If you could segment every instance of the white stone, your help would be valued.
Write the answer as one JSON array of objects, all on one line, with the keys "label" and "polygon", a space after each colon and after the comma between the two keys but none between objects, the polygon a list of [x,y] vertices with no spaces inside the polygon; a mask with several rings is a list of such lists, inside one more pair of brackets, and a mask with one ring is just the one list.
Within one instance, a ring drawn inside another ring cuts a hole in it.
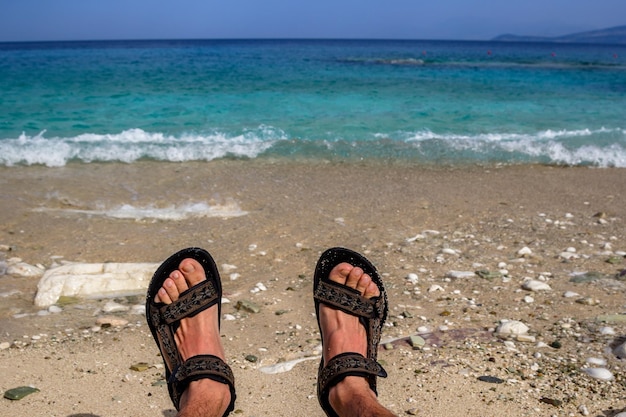
[{"label": "white stone", "polygon": [[100,326],[104,326],[119,327],[127,326],[128,322],[127,320],[116,317],[111,316],[107,316],[105,317],[101,317],[96,320],[96,324]]},{"label": "white stone", "polygon": [[8,342],[3,342],[1,343],[0,344],[0,350],[5,350],[10,348],[10,343]]},{"label": "white stone", "polygon": [[532,254],[532,250],[531,249],[527,247],[524,247],[518,251],[517,254],[519,256],[527,256]]},{"label": "white stone", "polygon": [[614,329],[614,328],[606,326],[607,327],[604,327],[600,328],[600,334],[605,335],[615,335],[616,333]]},{"label": "white stone", "polygon": [[285,362],[281,362],[276,364],[259,368],[260,371],[266,374],[274,374],[286,372],[290,371],[297,364],[304,361],[311,360],[317,360],[321,357],[317,356],[313,356],[311,357],[307,357],[296,359],[289,361]]},{"label": "white stone", "polygon": [[576,259],[580,257],[575,253],[565,251],[567,252],[562,252],[559,256],[564,259],[567,260]]},{"label": "white stone", "polygon": [[35,298],[35,305],[41,307],[47,307],[56,303],[60,296],[66,296],[88,298],[102,298],[144,294],[152,276],[158,265],[150,263],[72,263],[49,269],[39,281],[37,294]]},{"label": "white stone", "polygon": [[498,326],[495,331],[496,335],[503,337],[524,335],[530,330],[525,324],[520,321],[503,319]]},{"label": "white stone", "polygon": [[107,301],[103,307],[102,310],[107,313],[120,312],[125,312],[131,309],[129,307],[113,301]]},{"label": "white stone", "polygon": [[61,307],[53,305],[47,308],[50,313],[56,314],[60,313],[63,311]]},{"label": "white stone", "polygon": [[428,288],[428,292],[443,291],[445,290],[440,286],[435,284]]},{"label": "white stone", "polygon": [[563,295],[563,297],[568,298],[578,297],[579,295],[579,294],[573,291],[566,291]]},{"label": "white stone", "polygon": [[10,275],[24,277],[36,277],[41,276],[45,273],[44,269],[22,262],[10,263],[9,261],[6,273]]},{"label": "white stone", "polygon": [[535,292],[542,291],[547,291],[551,290],[551,287],[546,283],[542,281],[534,280],[527,280],[522,283],[522,288],[526,290]]},{"label": "white stone", "polygon": [[458,256],[458,252],[453,249],[447,248],[443,248],[441,251],[442,254],[445,254]]},{"label": "white stone", "polygon": [[614,379],[612,372],[605,368],[583,368],[582,371],[587,374],[591,377],[597,379],[606,381],[610,381]]},{"label": "white stone", "polygon": [[602,358],[590,357],[586,359],[586,362],[591,365],[598,366],[605,366],[607,363],[608,362],[604,359]]},{"label": "white stone", "polygon": [[455,279],[459,279],[475,277],[475,273],[471,271],[459,271],[451,270],[453,271],[449,271],[446,275],[447,278]]},{"label": "white stone", "polygon": [[417,274],[413,273],[409,273],[406,278],[408,282],[409,282],[414,285],[418,283],[419,282],[419,278]]},{"label": "white stone", "polygon": [[526,334],[521,334],[516,336],[516,340],[520,342],[535,343],[536,341],[536,340],[535,336],[530,335]]},{"label": "white stone", "polygon": [[526,295],[528,296],[525,296],[523,300],[524,300],[524,302],[529,304],[534,302],[535,301],[533,297]]},{"label": "white stone", "polygon": [[234,315],[228,314],[224,314],[223,317],[224,321],[231,321],[236,320],[236,317]]}]

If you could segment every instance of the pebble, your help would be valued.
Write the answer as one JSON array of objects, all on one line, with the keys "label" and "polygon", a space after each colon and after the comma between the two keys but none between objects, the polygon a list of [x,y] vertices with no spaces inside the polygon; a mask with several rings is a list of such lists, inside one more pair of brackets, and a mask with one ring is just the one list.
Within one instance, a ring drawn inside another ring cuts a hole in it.
[{"label": "pebble", "polygon": [[11,345],[10,344],[9,342],[4,342],[0,343],[0,350],[4,350],[9,349]]},{"label": "pebble", "polygon": [[41,268],[23,262],[19,262],[12,263],[10,259],[7,264],[8,266],[6,272],[7,274],[16,276],[25,277],[38,277],[43,275],[45,271]]},{"label": "pebble", "polygon": [[243,310],[250,313],[259,313],[260,311],[260,307],[253,303],[249,301],[245,300],[242,300],[238,301],[235,307],[238,310]]},{"label": "pebble", "polygon": [[522,283],[522,288],[526,290],[535,292],[542,291],[547,291],[551,290],[551,287],[546,283],[542,281],[534,280],[527,280]]},{"label": "pebble", "polygon": [[419,278],[417,274],[413,273],[409,273],[406,278],[408,282],[409,282],[414,285],[418,283],[419,282]]},{"label": "pebble", "polygon": [[39,389],[33,387],[27,386],[22,386],[7,390],[4,394],[4,398],[11,400],[19,400],[32,393],[39,392]]},{"label": "pebble", "polygon": [[111,301],[106,302],[102,309],[105,313],[124,312],[130,310],[130,307],[121,304],[111,300]]},{"label": "pebble", "polygon": [[582,371],[591,377],[597,379],[605,381],[610,381],[614,379],[612,372],[605,368],[583,368]]},{"label": "pebble", "polygon": [[616,333],[614,329],[615,328],[605,326],[600,328],[600,334],[605,335],[615,335]]},{"label": "pebble", "polygon": [[577,296],[581,295],[573,291],[566,291],[563,295],[563,297],[568,298],[579,297]]},{"label": "pebble", "polygon": [[530,330],[525,324],[520,321],[503,319],[498,326],[495,331],[496,335],[500,337],[504,337],[524,335]]},{"label": "pebble", "polygon": [[607,362],[606,360],[602,358],[590,357],[586,359],[586,362],[591,365],[598,366],[606,366]]},{"label": "pebble", "polygon": [[96,320],[96,324],[105,327],[109,326],[110,327],[122,327],[127,325],[128,321],[124,319],[119,318],[110,316],[104,316],[106,317],[101,317]]},{"label": "pebble", "polygon": [[458,271],[452,270],[454,271],[449,271],[446,275],[447,278],[455,279],[459,279],[475,277],[476,276],[475,272],[471,271]]},{"label": "pebble", "polygon": [[55,305],[53,305],[48,308],[48,312],[55,314],[60,313],[64,310],[60,307]]},{"label": "pebble", "polygon": [[620,344],[613,349],[613,353],[617,358],[621,359],[625,359],[626,357],[626,342]]},{"label": "pebble", "polygon": [[525,257],[533,254],[531,249],[527,247],[522,247],[517,253],[517,255],[521,257]]},{"label": "pebble", "polygon": [[414,335],[410,336],[409,341],[410,345],[415,349],[419,349],[423,347],[426,343],[425,340],[421,337],[417,335]]}]

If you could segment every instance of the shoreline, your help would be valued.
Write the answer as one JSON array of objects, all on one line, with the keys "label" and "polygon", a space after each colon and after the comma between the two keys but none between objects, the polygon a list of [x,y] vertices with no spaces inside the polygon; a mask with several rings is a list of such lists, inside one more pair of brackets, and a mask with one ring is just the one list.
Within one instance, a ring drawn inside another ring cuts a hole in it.
[{"label": "shoreline", "polygon": [[[328,247],[342,245],[363,252],[383,274],[390,300],[390,317],[382,338],[398,338],[392,350],[380,350],[391,379],[380,381],[381,400],[400,416],[413,409],[423,415],[558,415],[579,414],[582,405],[594,415],[621,410],[626,392],[623,363],[606,349],[615,339],[626,334],[626,324],[598,322],[598,317],[626,312],[626,284],[615,278],[626,266],[619,254],[626,250],[626,196],[625,169],[534,166],[429,168],[390,164],[352,163],[297,163],[223,160],[204,163],[71,164],[60,168],[28,167],[0,168],[2,186],[0,244],[12,247],[5,257],[18,256],[28,263],[49,267],[55,262],[159,262],[183,246],[203,246],[213,254],[221,273],[227,299],[223,312],[236,318],[223,322],[224,343],[239,383],[237,408],[245,415],[323,415],[315,397],[316,360],[306,361],[283,374],[265,375],[258,368],[315,354],[319,341],[309,286],[317,256]],[[160,380],[159,356],[143,318],[129,311],[105,312],[107,300],[88,300],[62,306],[62,312],[39,317],[31,304],[38,279],[0,276],[0,294],[14,288],[22,292],[2,299],[0,341],[14,346],[0,351],[0,368],[6,376],[0,389],[32,384],[41,390],[15,403],[4,399],[9,414],[92,415],[133,415],[172,415],[165,387],[151,385]],[[202,202],[212,205],[233,201],[246,215],[231,218],[191,217],[180,221],[115,219],[93,213],[123,204],[143,207]],[[520,320],[528,326],[534,342],[511,340],[506,344],[492,332],[501,319]],[[583,372],[589,357],[602,357],[615,378],[612,382],[593,379]],[[425,327],[426,350],[414,350],[405,339]],[[120,328],[96,327],[97,318],[111,315],[129,322]],[[250,300],[262,307],[260,314],[246,313],[234,308],[239,300]],[[552,290],[535,292],[521,289],[527,278],[547,283]],[[571,282],[573,274],[594,271],[599,279],[581,283]],[[451,277],[451,271],[474,272],[491,271],[495,276]],[[125,308],[142,303],[141,296],[112,300]],[[129,371],[129,365],[146,361],[151,367],[145,372]],[[506,382],[496,385],[476,380],[483,375],[499,377]],[[261,281],[268,291],[250,292]],[[256,363],[245,361],[247,354],[259,357]],[[544,398],[558,400],[559,406],[540,401]],[[100,392],[94,396],[88,386],[99,386]],[[567,291],[579,293],[579,297],[563,297]],[[417,274],[417,282],[407,280],[408,274]],[[610,326],[613,335],[600,332]]]}]

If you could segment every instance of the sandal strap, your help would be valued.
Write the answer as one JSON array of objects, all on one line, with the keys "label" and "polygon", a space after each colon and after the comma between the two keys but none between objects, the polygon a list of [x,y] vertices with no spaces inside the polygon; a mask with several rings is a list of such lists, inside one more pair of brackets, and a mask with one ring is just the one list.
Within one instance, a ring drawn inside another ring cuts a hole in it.
[{"label": "sandal strap", "polygon": [[212,306],[219,302],[219,294],[215,287],[213,282],[207,279],[200,282],[182,293],[176,302],[162,306],[159,310],[162,322],[157,324],[165,324],[170,325],[177,322],[187,317],[191,317]]},{"label": "sandal strap", "polygon": [[213,355],[197,355],[188,359],[173,372],[167,382],[172,386],[172,399],[177,410],[178,410],[181,396],[191,382],[202,379],[209,379],[229,385],[231,394],[231,398],[229,406],[224,415],[228,415],[234,408],[235,398],[235,381],[233,372],[229,365],[224,362],[221,358]]},{"label": "sandal strap", "polygon": [[314,292],[314,298],[322,303],[339,309],[349,314],[364,318],[371,319],[382,317],[385,306],[385,301],[383,297],[367,298],[363,297],[358,290],[330,281],[325,281],[321,280]]},{"label": "sandal strap", "polygon": [[328,407],[323,407],[327,413],[333,410],[328,401],[328,395],[331,388],[348,376],[358,376],[367,378],[370,387],[376,395],[376,377],[387,378],[387,372],[376,360],[365,357],[361,354],[353,352],[347,352],[338,355],[329,360],[327,364],[320,370],[318,378],[318,398],[323,402],[328,403]]}]

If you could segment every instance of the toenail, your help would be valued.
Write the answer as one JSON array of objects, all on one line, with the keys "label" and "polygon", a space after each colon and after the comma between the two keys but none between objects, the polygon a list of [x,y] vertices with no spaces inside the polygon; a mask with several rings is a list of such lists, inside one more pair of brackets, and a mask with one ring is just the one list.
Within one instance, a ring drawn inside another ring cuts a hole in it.
[{"label": "toenail", "polygon": [[195,270],[194,266],[190,263],[183,265],[182,269],[184,272],[189,273],[194,272]]}]

